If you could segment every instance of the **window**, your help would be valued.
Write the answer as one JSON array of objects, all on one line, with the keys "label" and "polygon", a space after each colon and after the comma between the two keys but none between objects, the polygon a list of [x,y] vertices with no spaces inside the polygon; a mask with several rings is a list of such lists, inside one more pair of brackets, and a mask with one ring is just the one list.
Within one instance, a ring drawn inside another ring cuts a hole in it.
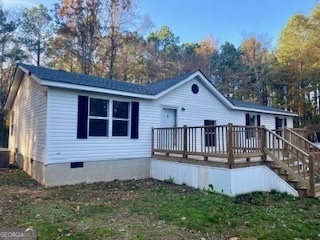
[{"label": "window", "polygon": [[249,114],[249,117],[248,126],[255,126],[255,115],[253,115]]},{"label": "window", "polygon": [[287,123],[286,118],[275,117],[275,124],[276,134],[277,134],[281,136],[282,136],[282,129],[287,126]]},{"label": "window", "polygon": [[205,146],[208,147],[212,147],[216,145],[216,128],[212,126],[214,126],[216,125],[216,121],[212,120],[204,120],[204,124],[205,128],[204,132],[205,134]]},{"label": "window", "polygon": [[129,102],[113,101],[113,108],[112,112],[113,116],[112,125],[112,136],[128,136],[129,130]]},{"label": "window", "polygon": [[[261,122],[261,120],[260,115],[256,114],[246,114],[246,126],[254,127],[255,126],[260,126]],[[246,137],[247,139],[256,136],[256,132],[257,132],[255,128],[246,128]]]},{"label": "window", "polygon": [[106,100],[106,99],[91,98],[87,96],[78,96],[78,105],[77,138],[80,139],[86,139],[90,136],[110,136],[110,131],[113,136],[129,136],[133,139],[139,139],[139,102],[130,102]]},{"label": "window", "polygon": [[109,101],[104,99],[102,99],[90,98],[89,111],[89,136],[108,136],[109,119],[108,117]]}]

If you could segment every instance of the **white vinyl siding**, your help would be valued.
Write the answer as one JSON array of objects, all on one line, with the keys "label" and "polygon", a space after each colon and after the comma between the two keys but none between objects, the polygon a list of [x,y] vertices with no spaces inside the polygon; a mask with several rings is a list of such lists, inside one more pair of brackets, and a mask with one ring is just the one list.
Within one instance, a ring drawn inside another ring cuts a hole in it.
[{"label": "white vinyl siding", "polygon": [[[177,126],[181,126],[185,125],[192,126],[202,126],[205,119],[215,120],[217,125],[227,124],[230,118],[229,118],[231,111],[218,100],[201,82],[196,79],[193,79],[174,90],[165,95],[159,99],[153,101],[153,108],[159,111],[154,111],[156,120],[160,120],[161,108],[172,108],[177,109]],[[193,84],[197,84],[199,88],[199,92],[197,94],[193,94],[191,89]],[[155,127],[159,126],[161,122],[158,121]]]},{"label": "white vinyl siding", "polygon": [[[24,156],[40,162],[45,163],[46,157],[46,130],[47,108],[47,88],[39,85],[36,81],[32,80],[29,76],[25,75],[18,91],[10,113],[14,112],[13,122],[9,123],[11,124],[9,138],[9,149],[13,152],[17,149]],[[12,128],[14,132],[10,132]]]},{"label": "white vinyl siding", "polygon": [[[50,96],[50,116],[48,124],[48,160],[49,164],[54,163],[74,162],[83,161],[98,161],[122,159],[127,159],[145,157],[150,157],[151,151],[151,129],[153,117],[150,107],[149,101],[131,98],[127,98],[116,96],[73,91],[58,89],[53,89],[49,88]],[[129,137],[119,137],[113,136],[111,131],[108,137],[89,137],[86,139],[77,139],[77,127],[78,95],[87,96],[90,98],[99,98],[108,99],[112,105],[112,101],[124,101],[129,102],[138,101],[140,110],[139,117],[139,139],[132,139]]]},{"label": "white vinyl siding", "polygon": [[[87,92],[74,91],[54,88],[49,88],[49,106],[50,112],[48,122],[48,150],[47,155],[49,164],[56,163],[87,161],[98,161],[122,159],[131,159],[151,156],[151,127],[161,127],[162,113],[163,109],[176,109],[176,122],[179,127],[184,125],[193,126],[202,126],[207,119],[216,121],[216,125],[225,125],[231,122],[236,125],[245,125],[245,111],[230,110],[207,89],[205,85],[195,78],[185,83],[156,100],[145,100],[133,98]],[[84,95],[90,98],[102,98],[111,101],[139,102],[139,139],[133,139],[126,137],[113,137],[109,131],[109,137],[89,137],[86,139],[77,139],[77,124],[78,102],[78,95]],[[266,114],[251,112],[254,114],[260,114],[261,118],[261,125],[265,125],[268,129],[273,129],[275,116],[271,114]],[[192,93],[191,88],[193,84],[199,85],[199,91],[196,95]],[[288,126],[290,126],[290,117],[287,117]]]}]

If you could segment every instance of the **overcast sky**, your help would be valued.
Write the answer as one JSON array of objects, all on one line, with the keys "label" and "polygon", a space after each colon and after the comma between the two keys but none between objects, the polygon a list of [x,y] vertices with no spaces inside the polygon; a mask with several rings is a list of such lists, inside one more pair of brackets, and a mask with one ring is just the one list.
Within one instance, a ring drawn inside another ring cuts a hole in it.
[{"label": "overcast sky", "polygon": [[[259,33],[266,34],[274,40],[272,42],[275,46],[281,31],[291,16],[298,13],[310,15],[312,10],[320,2],[316,0],[138,0],[138,6],[141,14],[148,14],[155,25],[155,30],[159,29],[161,26],[166,25],[170,27],[176,36],[180,36],[180,42],[199,42],[207,36],[212,35],[214,39],[218,39],[220,44],[228,41],[238,46],[242,39],[242,33]],[[2,0],[4,6],[8,7],[25,6],[29,7],[36,6],[41,3],[50,8],[56,0]]]}]

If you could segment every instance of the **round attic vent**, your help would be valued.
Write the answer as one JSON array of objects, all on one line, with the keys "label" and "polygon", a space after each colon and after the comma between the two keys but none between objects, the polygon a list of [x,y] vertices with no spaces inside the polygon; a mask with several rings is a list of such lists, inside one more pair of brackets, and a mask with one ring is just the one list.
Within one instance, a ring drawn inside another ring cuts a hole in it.
[{"label": "round attic vent", "polygon": [[197,84],[193,84],[191,88],[192,92],[195,94],[197,94],[199,92],[199,88]]}]

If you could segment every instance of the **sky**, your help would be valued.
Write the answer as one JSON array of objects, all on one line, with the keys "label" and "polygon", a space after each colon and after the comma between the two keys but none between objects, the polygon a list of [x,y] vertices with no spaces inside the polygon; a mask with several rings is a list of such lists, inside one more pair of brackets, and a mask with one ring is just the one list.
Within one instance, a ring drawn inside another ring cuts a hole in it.
[{"label": "sky", "polygon": [[[263,34],[272,39],[272,46],[275,47],[281,32],[290,18],[295,14],[303,14],[309,16],[318,3],[320,5],[320,0],[138,0],[138,8],[141,15],[148,15],[156,27],[151,31],[159,30],[164,25],[169,26],[173,33],[180,38],[180,43],[197,43],[211,35],[215,39],[221,44],[227,41],[238,47],[241,43],[244,34]],[[36,6],[41,3],[50,8],[57,0],[2,0],[4,7],[8,8],[19,6],[25,6],[29,7]]]}]

